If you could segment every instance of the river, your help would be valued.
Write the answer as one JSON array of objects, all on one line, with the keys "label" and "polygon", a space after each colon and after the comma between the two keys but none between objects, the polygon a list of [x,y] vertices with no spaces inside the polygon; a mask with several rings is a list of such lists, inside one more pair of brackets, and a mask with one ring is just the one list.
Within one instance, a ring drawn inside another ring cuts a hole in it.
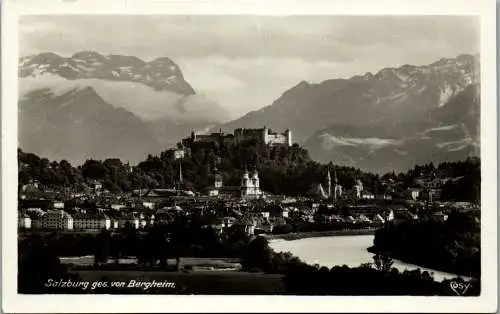
[{"label": "river", "polygon": [[[312,265],[317,264],[328,267],[339,266],[346,265],[350,267],[357,267],[364,263],[373,263],[373,254],[367,251],[367,248],[373,245],[374,235],[355,235],[351,236],[336,236],[307,238],[289,241],[285,240],[273,240],[269,241],[269,245],[277,252],[289,252],[298,257],[305,262]],[[403,272],[405,269],[412,270],[419,268],[423,271],[427,271],[432,274],[436,281],[441,281],[446,278],[450,279],[458,276],[448,273],[434,270],[402,262],[398,260],[394,260],[393,266]],[[459,276],[465,279],[470,278]]]}]

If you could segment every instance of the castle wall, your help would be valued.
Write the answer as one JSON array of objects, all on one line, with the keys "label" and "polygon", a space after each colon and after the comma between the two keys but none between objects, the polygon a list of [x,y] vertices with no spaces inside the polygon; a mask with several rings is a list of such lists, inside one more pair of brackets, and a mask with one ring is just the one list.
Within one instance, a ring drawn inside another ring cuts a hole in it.
[{"label": "castle wall", "polygon": [[288,137],[284,134],[274,133],[270,133],[272,134],[268,134],[268,140],[266,144],[275,145],[288,145]]},{"label": "castle wall", "polygon": [[254,139],[259,140],[266,144],[273,146],[278,145],[292,146],[291,133],[288,129],[282,133],[271,132],[268,128],[265,127],[260,129],[245,129],[239,128],[234,130],[234,134],[213,133],[211,134],[196,134],[193,132],[190,139],[181,140],[183,144],[187,144],[190,142],[202,142],[206,143],[210,142],[227,143],[231,143]]}]

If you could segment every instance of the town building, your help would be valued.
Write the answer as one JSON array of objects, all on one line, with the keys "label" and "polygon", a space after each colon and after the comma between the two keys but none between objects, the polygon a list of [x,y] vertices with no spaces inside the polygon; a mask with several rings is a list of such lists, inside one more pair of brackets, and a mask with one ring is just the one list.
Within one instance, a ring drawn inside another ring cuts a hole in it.
[{"label": "town building", "polygon": [[263,192],[260,188],[260,181],[258,173],[255,169],[251,176],[246,168],[241,177],[240,186],[223,186],[222,176],[218,174],[214,175],[214,184],[205,188],[205,194],[211,197],[239,197],[244,199],[253,198],[260,198],[264,196]]},{"label": "town building", "polygon": [[244,197],[259,197],[262,195],[262,191],[260,189],[260,182],[257,171],[254,171],[251,177],[250,177],[249,173],[246,169],[242,175],[241,184],[241,196]]},{"label": "town building", "polygon": [[221,234],[225,229],[229,228],[235,224],[236,222],[236,218],[232,217],[224,217],[222,218],[218,218],[211,226],[217,233]]},{"label": "town building", "polygon": [[409,188],[408,191],[408,193],[412,200],[416,201],[417,200],[420,198],[421,190],[420,188]]},{"label": "town building", "polygon": [[31,222],[31,218],[26,214],[20,214],[18,218],[18,227],[21,229],[31,229],[32,226]]},{"label": "town building", "polygon": [[360,198],[363,199],[369,200],[371,199],[375,199],[375,195],[372,193],[368,191],[362,191],[360,194]]},{"label": "town building", "polygon": [[65,207],[65,203],[60,201],[55,201],[53,204],[54,209],[64,209]]},{"label": "town building", "polygon": [[49,211],[44,214],[41,218],[41,224],[43,229],[64,230],[74,230],[74,220],[72,216],[63,210],[52,210],[54,211]]},{"label": "town building", "polygon": [[257,220],[253,217],[249,216],[245,216],[240,220],[236,222],[235,221],[235,225],[239,227],[246,233],[250,236],[254,235],[256,226],[257,226]]},{"label": "town building", "polygon": [[313,184],[307,194],[312,197],[317,198],[327,199],[328,198],[328,194],[325,191],[322,185],[320,183],[318,184]]},{"label": "town building", "polygon": [[34,208],[32,209],[26,209],[25,213],[30,219],[30,220],[31,229],[41,229],[42,227],[42,218],[45,213],[46,212],[38,208]]},{"label": "town building", "polygon": [[76,230],[99,231],[103,229],[109,230],[112,226],[112,223],[110,217],[104,214],[73,214],[74,225],[74,229]]},{"label": "town building", "polygon": [[121,216],[118,220],[118,224],[119,228],[122,228],[131,227],[135,229],[139,229],[140,225],[140,223],[139,219],[136,215],[132,213],[128,213]]},{"label": "town building", "polygon": [[362,198],[362,193],[364,190],[362,182],[358,179],[356,182],[355,186],[354,184],[354,189],[356,196],[358,199]]},{"label": "town building", "polygon": [[214,197],[219,196],[220,193],[219,192],[223,187],[223,180],[221,175],[220,174],[216,174],[212,176],[214,181],[214,184],[205,188],[205,194],[209,196]]}]

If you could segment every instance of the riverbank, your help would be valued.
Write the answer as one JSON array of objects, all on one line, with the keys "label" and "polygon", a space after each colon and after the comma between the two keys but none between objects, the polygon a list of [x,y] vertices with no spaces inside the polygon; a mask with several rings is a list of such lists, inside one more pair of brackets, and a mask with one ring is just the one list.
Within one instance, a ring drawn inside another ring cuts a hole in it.
[{"label": "riverbank", "polygon": [[279,234],[263,235],[269,240],[283,240],[290,241],[308,238],[320,237],[339,236],[344,236],[367,235],[374,235],[376,228],[367,228],[369,229],[349,230],[334,230],[322,231],[304,232],[300,232],[283,234]]},{"label": "riverbank", "polygon": [[481,276],[476,276],[470,273],[464,273],[461,269],[457,269],[452,267],[445,267],[439,263],[431,262],[423,258],[407,256],[399,254],[395,254],[394,252],[385,251],[377,249],[375,246],[367,247],[367,251],[373,254],[378,254],[390,257],[393,259],[398,260],[404,263],[412,264],[422,268],[426,268],[442,272],[453,274],[458,277],[469,280],[473,278],[478,278]]}]

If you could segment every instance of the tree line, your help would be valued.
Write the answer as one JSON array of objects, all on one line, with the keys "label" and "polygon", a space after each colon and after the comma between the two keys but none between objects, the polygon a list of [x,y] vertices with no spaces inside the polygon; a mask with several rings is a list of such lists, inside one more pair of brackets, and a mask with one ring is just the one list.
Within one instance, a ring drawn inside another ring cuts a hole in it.
[{"label": "tree line", "polygon": [[[313,184],[322,183],[326,189],[326,176],[329,169],[332,179],[336,174],[339,184],[346,189],[352,188],[358,178],[366,188],[375,194],[392,193],[396,195],[411,187],[418,176],[463,177],[460,181],[444,184],[443,193],[443,200],[457,200],[478,201],[480,197],[480,163],[478,158],[470,158],[464,161],[440,163],[437,167],[432,164],[418,165],[406,172],[397,174],[393,172],[382,175],[364,172],[356,168],[339,166],[332,163],[322,164],[311,160],[307,151],[297,144],[287,147],[270,147],[257,140],[249,140],[243,142],[226,144],[194,142],[184,150],[188,153],[181,159],[175,159],[175,149],[166,150],[159,155],[148,155],[146,159],[134,167],[116,158],[110,158],[103,161],[90,159],[78,166],[72,166],[67,160],[51,161],[33,154],[18,150],[19,176],[20,186],[35,180],[45,187],[58,189],[67,188],[74,190],[84,191],[94,179],[102,181],[105,189],[114,192],[129,192],[135,189],[162,188],[171,188],[179,184],[179,168],[182,167],[183,188],[200,191],[204,188],[214,184],[214,177],[216,173],[222,176],[224,185],[229,186],[239,185],[241,176],[244,170],[258,170],[261,181],[261,189],[271,193],[305,197]],[[390,180],[397,182],[390,187],[386,183]]]},{"label": "tree line", "polygon": [[[429,273],[418,270],[400,272],[392,267],[392,258],[375,255],[373,264],[365,264],[358,267],[337,266],[330,268],[313,265],[308,265],[288,252],[273,252],[266,238],[258,237],[253,240],[244,233],[235,229],[220,240],[226,248],[239,259],[245,273],[281,275],[273,281],[279,280],[284,289],[278,293],[293,295],[441,295],[450,296],[455,294],[449,287],[449,281],[436,282]],[[31,236],[24,245],[20,245],[18,281],[19,293],[141,293],[141,291],[119,289],[110,287],[94,290],[56,289],[44,286],[48,279],[82,281],[79,271],[71,271],[60,262],[54,242],[47,242],[39,236]],[[179,268],[167,264],[166,257],[173,256],[191,256],[195,237],[188,240],[177,239],[164,242],[165,236],[158,230],[150,230],[147,235],[141,236],[139,242],[134,245],[130,239],[127,243],[128,249],[144,255],[137,260],[144,265],[140,270],[141,277],[153,279],[159,272],[146,272],[150,270],[162,270],[165,274],[178,272]],[[196,276],[181,273],[173,278],[186,281],[186,285],[169,291],[161,290],[146,291],[149,293],[161,293],[190,294],[194,293],[225,294],[245,290],[243,286],[252,285],[256,294],[277,293],[269,290],[268,282],[260,280],[258,276],[248,277],[235,277],[228,272],[226,276],[233,277],[232,288],[218,286],[209,281],[216,277],[206,277],[201,284]],[[105,266],[108,252],[115,244],[105,231],[95,237],[94,248],[95,263],[93,270],[120,269],[118,265]],[[215,244],[206,239],[204,243],[197,243],[212,256],[219,257],[217,250],[210,246]],[[471,296],[479,294],[479,283],[474,280],[466,295]],[[111,280],[105,275],[98,275],[99,281],[108,282]],[[147,253],[142,251],[141,246],[148,246],[151,250]],[[167,242],[173,243],[169,249]],[[129,267],[122,270],[134,270]],[[237,278],[249,278],[242,281]]]},{"label": "tree line", "polygon": [[417,221],[408,221],[395,224],[387,224],[375,232],[374,247],[370,249],[375,252],[383,252],[401,260],[426,267],[476,278],[480,277],[481,269],[480,222],[475,220],[473,215],[456,212],[451,212],[446,221],[441,221],[429,219],[424,219]]}]

